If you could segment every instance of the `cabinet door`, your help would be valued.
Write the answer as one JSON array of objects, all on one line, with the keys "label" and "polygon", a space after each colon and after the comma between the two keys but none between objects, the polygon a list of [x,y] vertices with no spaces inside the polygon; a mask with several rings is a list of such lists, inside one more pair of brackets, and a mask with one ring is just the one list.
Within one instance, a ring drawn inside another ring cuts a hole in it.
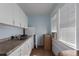
[{"label": "cabinet door", "polygon": [[34,47],[33,37],[34,36],[30,37],[28,43],[29,41],[29,55]]},{"label": "cabinet door", "polygon": [[21,56],[28,56],[28,45],[27,41],[25,42],[24,43],[21,47]]},{"label": "cabinet door", "polygon": [[25,24],[25,28],[28,28],[28,18],[29,17],[25,16],[25,21],[24,19]]},{"label": "cabinet door", "polygon": [[24,27],[27,28],[28,28],[28,18],[25,14],[24,16]]},{"label": "cabinet door", "polygon": [[20,13],[20,18],[21,22],[20,22],[22,27],[27,28],[27,24],[28,20],[27,22],[27,17],[24,13],[20,7],[20,11],[19,9]]},{"label": "cabinet door", "polygon": [[9,56],[30,56],[30,54],[33,48],[32,43],[33,45],[33,41],[31,36],[29,39],[25,41],[22,45],[10,54]]},{"label": "cabinet door", "polygon": [[57,19],[57,13],[52,17],[51,18],[51,31],[53,32],[57,32],[57,21],[58,17]]},{"label": "cabinet door", "polygon": [[24,19],[22,18],[20,18],[21,27],[25,28],[24,23]]},{"label": "cabinet door", "polygon": [[27,21],[25,21],[27,17],[22,10],[18,5],[14,4],[14,5],[13,9],[14,7],[13,12],[14,23],[16,23],[13,25],[25,28],[27,25]]},{"label": "cabinet door", "polygon": [[28,48],[27,49],[28,51],[27,55],[30,56],[31,50],[31,44],[29,38],[28,41]]},{"label": "cabinet door", "polygon": [[14,4],[3,3],[1,4],[0,5],[0,23],[8,24],[12,24],[12,18],[13,20],[12,15],[12,11],[13,7],[12,9],[13,5]]},{"label": "cabinet door", "polygon": [[20,56],[21,55],[20,48],[18,48],[12,52],[9,56]]},{"label": "cabinet door", "polygon": [[15,4],[6,3],[2,3],[4,4],[0,4],[0,23],[2,23],[6,24],[19,26],[19,18],[20,20],[19,16],[20,18],[19,13],[20,15],[19,10],[19,6],[18,8],[17,4],[13,3]]},{"label": "cabinet door", "polygon": [[27,41],[27,49],[28,53],[27,51],[27,56],[30,56],[32,49],[32,45],[31,36]]},{"label": "cabinet door", "polygon": [[20,26],[18,27],[22,26],[20,27],[26,27],[27,29],[27,23],[26,19],[27,21],[27,16],[26,16],[18,5],[14,3],[14,4],[7,3],[4,3],[0,4],[0,23],[9,24],[9,25]]},{"label": "cabinet door", "polygon": [[31,44],[29,39],[28,39],[26,44],[28,45],[26,46],[27,54],[25,55],[30,56],[31,50]]},{"label": "cabinet door", "polygon": [[21,27],[26,28],[27,27],[27,23],[26,19],[27,21],[27,16],[24,14],[22,10],[20,10],[20,14],[21,12],[20,17],[21,22],[19,23],[21,23]]},{"label": "cabinet door", "polygon": [[14,5],[13,9],[14,7],[13,12],[13,17],[14,25],[16,26],[20,26],[21,25],[20,22],[20,12],[19,8],[15,3]]},{"label": "cabinet door", "polygon": [[31,38],[31,49],[35,48],[34,47],[34,44],[33,35]]}]

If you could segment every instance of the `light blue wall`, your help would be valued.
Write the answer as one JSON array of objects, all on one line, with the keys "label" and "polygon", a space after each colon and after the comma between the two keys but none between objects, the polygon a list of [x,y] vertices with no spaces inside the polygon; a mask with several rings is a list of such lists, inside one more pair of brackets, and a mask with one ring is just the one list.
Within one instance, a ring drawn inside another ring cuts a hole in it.
[{"label": "light blue wall", "polygon": [[4,26],[0,24],[0,39],[3,39],[9,37],[13,35],[14,37],[14,35],[18,35],[23,33],[23,29],[22,28],[12,27],[8,26]]},{"label": "light blue wall", "polygon": [[51,26],[50,21],[50,16],[29,16],[28,19],[28,26],[31,27],[35,27],[36,31],[36,33],[38,45],[42,45],[43,43],[43,34],[50,33],[51,29],[51,28],[50,24]]}]

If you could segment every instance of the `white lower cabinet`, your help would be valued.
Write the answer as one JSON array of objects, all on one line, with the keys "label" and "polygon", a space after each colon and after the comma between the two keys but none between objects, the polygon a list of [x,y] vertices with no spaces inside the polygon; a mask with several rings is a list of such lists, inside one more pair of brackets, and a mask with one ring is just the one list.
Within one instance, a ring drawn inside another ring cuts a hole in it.
[{"label": "white lower cabinet", "polygon": [[29,56],[30,55],[33,48],[34,44],[32,46],[32,42],[34,42],[33,39],[33,37],[30,37],[27,42],[28,43],[27,47],[29,47],[27,49],[28,53],[27,51],[27,56]]},{"label": "white lower cabinet", "polygon": [[10,56],[20,56],[21,55],[20,50],[21,52],[21,48],[20,47],[18,48],[9,55]]},{"label": "white lower cabinet", "polygon": [[21,51],[21,56],[23,56],[27,55],[28,50],[27,52],[28,46],[27,42],[26,42],[21,46],[21,49],[20,53]]},{"label": "white lower cabinet", "polygon": [[16,50],[12,52],[9,56],[30,56],[32,50],[34,45],[33,42],[33,37],[28,38],[30,39],[26,39],[26,40],[19,48],[15,49]]}]

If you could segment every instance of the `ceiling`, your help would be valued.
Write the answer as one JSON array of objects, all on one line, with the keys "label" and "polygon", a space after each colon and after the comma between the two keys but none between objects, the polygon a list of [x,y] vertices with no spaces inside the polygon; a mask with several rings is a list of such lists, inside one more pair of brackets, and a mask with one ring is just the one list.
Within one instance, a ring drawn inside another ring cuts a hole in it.
[{"label": "ceiling", "polygon": [[50,15],[53,10],[54,10],[57,5],[56,3],[18,3],[18,4],[22,9],[24,12],[24,14],[25,12],[27,16],[34,15]]}]

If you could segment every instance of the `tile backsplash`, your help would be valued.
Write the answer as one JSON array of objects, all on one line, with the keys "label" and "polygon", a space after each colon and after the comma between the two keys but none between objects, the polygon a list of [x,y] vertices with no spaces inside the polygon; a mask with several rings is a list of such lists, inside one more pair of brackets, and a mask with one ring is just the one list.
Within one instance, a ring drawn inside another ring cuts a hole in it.
[{"label": "tile backsplash", "polygon": [[24,29],[15,27],[7,26],[0,26],[0,41],[5,41],[2,39],[7,38],[11,36],[20,35],[18,34],[23,34],[23,30]]}]

